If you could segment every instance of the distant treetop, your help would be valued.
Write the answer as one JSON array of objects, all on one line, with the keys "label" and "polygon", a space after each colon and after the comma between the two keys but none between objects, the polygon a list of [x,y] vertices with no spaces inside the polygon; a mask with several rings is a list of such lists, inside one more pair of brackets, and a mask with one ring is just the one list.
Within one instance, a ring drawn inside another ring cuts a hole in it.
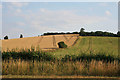
[{"label": "distant treetop", "polygon": [[5,40],[9,38],[8,37],[7,34],[4,38]]},{"label": "distant treetop", "polygon": [[20,38],[23,38],[23,36],[24,35],[20,34]]}]

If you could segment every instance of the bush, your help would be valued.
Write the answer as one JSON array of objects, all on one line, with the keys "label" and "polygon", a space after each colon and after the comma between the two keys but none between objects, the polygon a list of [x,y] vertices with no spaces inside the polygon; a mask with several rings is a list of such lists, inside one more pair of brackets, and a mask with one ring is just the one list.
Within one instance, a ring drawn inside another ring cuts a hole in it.
[{"label": "bush", "polygon": [[20,34],[20,38],[23,38],[23,36],[24,35]]},{"label": "bush", "polygon": [[59,48],[67,48],[67,45],[62,41],[58,43]]},{"label": "bush", "polygon": [[54,57],[46,52],[38,51],[31,51],[28,49],[29,50],[24,51],[26,50],[22,50],[21,52],[16,52],[15,50],[7,52],[4,52],[3,50],[2,54],[2,58],[3,60],[12,58],[13,59],[18,59],[29,60],[33,60],[46,61],[53,61],[56,59]]},{"label": "bush", "polygon": [[8,39],[8,36],[5,36],[4,39]]}]

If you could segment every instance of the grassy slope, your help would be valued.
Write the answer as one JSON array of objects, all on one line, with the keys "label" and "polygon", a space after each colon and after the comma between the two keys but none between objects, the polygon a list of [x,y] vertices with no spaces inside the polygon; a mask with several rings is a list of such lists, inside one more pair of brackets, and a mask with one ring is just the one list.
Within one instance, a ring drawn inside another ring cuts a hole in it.
[{"label": "grassy slope", "polygon": [[109,54],[114,56],[115,57],[119,56],[118,55],[118,38],[116,37],[80,37],[77,43],[73,46],[66,49],[59,49],[54,52],[52,52],[50,53],[59,58],[63,57],[67,54],[72,55],[77,55],[82,53],[89,54],[90,52],[90,50],[93,54],[97,54],[102,53],[108,55]]}]

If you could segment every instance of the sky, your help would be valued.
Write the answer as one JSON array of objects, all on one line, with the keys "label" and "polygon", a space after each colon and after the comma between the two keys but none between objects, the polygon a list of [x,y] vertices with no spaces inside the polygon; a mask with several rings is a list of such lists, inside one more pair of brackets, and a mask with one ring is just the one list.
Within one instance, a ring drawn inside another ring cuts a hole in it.
[{"label": "sky", "polygon": [[[116,2],[3,2],[2,5],[2,39],[7,34],[10,39],[15,38],[19,38],[20,34],[23,34],[24,37],[28,37],[37,36],[42,34],[46,32],[71,32],[80,31],[80,28],[84,28],[86,32],[87,31],[106,31],[114,33],[117,33],[118,29],[118,3]],[[0,8],[1,10],[1,6]]]}]

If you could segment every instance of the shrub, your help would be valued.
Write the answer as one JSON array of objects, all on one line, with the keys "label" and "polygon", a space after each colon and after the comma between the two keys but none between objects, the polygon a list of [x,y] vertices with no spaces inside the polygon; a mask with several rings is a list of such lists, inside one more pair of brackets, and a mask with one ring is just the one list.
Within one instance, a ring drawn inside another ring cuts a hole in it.
[{"label": "shrub", "polygon": [[17,52],[13,50],[13,51],[6,52],[2,52],[2,59],[4,60],[12,58],[13,59],[18,59],[29,60],[33,60],[46,61],[53,61],[56,59],[54,57],[46,52],[38,51],[31,51],[28,49],[29,50],[24,51],[26,50],[22,50],[21,52]]},{"label": "shrub", "polygon": [[24,35],[20,34],[20,38],[23,38],[23,36]]},{"label": "shrub", "polygon": [[8,39],[8,36],[5,36],[4,39]]},{"label": "shrub", "polygon": [[59,48],[67,48],[67,45],[62,41],[58,43]]}]

